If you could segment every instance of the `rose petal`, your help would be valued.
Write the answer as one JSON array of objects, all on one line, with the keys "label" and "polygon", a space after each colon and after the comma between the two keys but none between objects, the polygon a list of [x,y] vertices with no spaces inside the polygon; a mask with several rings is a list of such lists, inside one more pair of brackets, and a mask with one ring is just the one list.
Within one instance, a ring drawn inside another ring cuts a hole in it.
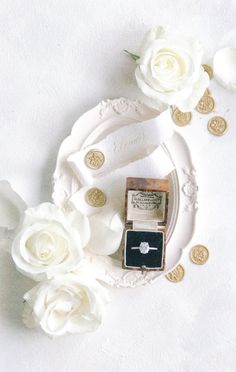
[{"label": "rose petal", "polygon": [[72,210],[74,211],[66,212],[66,216],[68,220],[74,228],[78,230],[80,234],[80,236],[82,247],[85,247],[87,244],[90,238],[91,233],[90,232],[90,226],[88,218],[78,211],[76,210]]},{"label": "rose petal", "polygon": [[44,202],[46,203],[42,203],[37,206],[33,208],[28,208],[25,212],[25,214],[23,224],[28,226],[29,225],[33,223],[37,220],[38,221],[42,220],[43,221],[49,221],[53,220],[64,223],[64,219],[65,221],[63,210],[56,206],[52,203],[48,202]]},{"label": "rose petal", "polygon": [[121,241],[123,233],[123,224],[121,219],[118,213],[114,213],[113,211],[107,211],[102,214],[97,214],[90,217],[91,235],[87,248],[92,252],[99,255],[110,255],[116,252],[119,248]]},{"label": "rose petal", "polygon": [[171,30],[169,26],[156,26],[158,27],[154,27],[147,31],[142,42],[140,50],[140,54],[143,54],[153,41],[157,39],[164,39],[170,35]]},{"label": "rose petal", "polygon": [[135,75],[137,83],[142,92],[149,97],[158,102],[164,102],[170,105],[174,104],[178,101],[182,101],[188,98],[192,91],[191,87],[187,86],[184,90],[183,88],[180,92],[169,92],[163,93],[155,90],[151,87],[143,80],[139,67],[137,67],[135,71]]},{"label": "rose petal", "polygon": [[10,184],[7,181],[3,180],[0,183],[0,227],[6,228],[10,230],[16,228],[19,222],[23,212],[26,209],[26,205],[22,198],[12,189]]},{"label": "rose petal", "polygon": [[236,91],[236,48],[224,48],[217,51],[215,55],[213,60],[213,64],[214,78],[224,87],[232,91]]},{"label": "rose petal", "polygon": [[202,92],[204,92],[207,88],[209,84],[209,76],[201,67],[201,72],[199,78],[199,80],[193,85],[191,93],[188,98],[181,102],[177,102],[176,105],[182,112],[188,112],[193,110],[197,105],[197,104],[202,96]]}]

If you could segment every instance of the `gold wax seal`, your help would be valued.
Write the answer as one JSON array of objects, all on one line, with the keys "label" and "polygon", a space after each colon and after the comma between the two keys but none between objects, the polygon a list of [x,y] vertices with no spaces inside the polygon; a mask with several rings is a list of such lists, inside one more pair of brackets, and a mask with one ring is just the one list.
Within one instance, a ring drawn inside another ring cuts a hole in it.
[{"label": "gold wax seal", "polygon": [[197,245],[193,247],[190,252],[190,257],[193,263],[198,264],[196,265],[201,265],[205,264],[209,257],[209,253],[208,248],[202,245]]},{"label": "gold wax seal", "polygon": [[228,126],[227,122],[224,118],[219,116],[214,116],[216,117],[211,118],[208,123],[208,128],[209,132],[217,136],[221,136],[225,134],[228,128]]},{"label": "gold wax seal", "polygon": [[104,163],[105,159],[104,154],[100,151],[95,149],[91,149],[85,156],[85,163],[88,168],[95,169],[95,170],[101,168]]},{"label": "gold wax seal", "polygon": [[182,112],[177,108],[173,111],[172,116],[172,118],[175,124],[179,126],[184,126],[190,123],[191,121],[192,116],[191,112]]},{"label": "gold wax seal", "polygon": [[180,264],[177,266],[170,272],[166,275],[165,276],[169,281],[174,282],[179,282],[184,278],[185,272],[184,267]]},{"label": "gold wax seal", "polygon": [[207,74],[208,74],[210,79],[212,79],[213,75],[213,71],[212,67],[206,64],[203,64],[202,66],[205,72],[207,72]]},{"label": "gold wax seal", "polygon": [[198,103],[196,107],[196,110],[200,113],[206,114],[210,113],[214,109],[215,103],[213,97],[212,97],[209,95],[203,95],[199,102]]},{"label": "gold wax seal", "polygon": [[103,191],[98,188],[94,187],[93,187],[86,192],[85,197],[86,201],[90,206],[95,207],[102,207],[105,205],[106,201],[106,196]]}]

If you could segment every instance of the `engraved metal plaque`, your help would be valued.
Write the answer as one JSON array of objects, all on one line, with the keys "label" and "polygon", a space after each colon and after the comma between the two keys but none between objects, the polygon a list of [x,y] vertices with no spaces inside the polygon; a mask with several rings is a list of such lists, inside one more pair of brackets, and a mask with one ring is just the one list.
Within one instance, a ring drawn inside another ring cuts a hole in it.
[{"label": "engraved metal plaque", "polygon": [[149,191],[129,190],[127,197],[127,219],[130,221],[153,221],[162,222],[165,220],[166,192],[153,191]]}]

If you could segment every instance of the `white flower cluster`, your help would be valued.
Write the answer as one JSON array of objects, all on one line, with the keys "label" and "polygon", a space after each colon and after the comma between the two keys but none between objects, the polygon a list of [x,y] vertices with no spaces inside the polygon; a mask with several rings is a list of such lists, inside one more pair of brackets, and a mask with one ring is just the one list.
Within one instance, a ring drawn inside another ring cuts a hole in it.
[{"label": "white flower cluster", "polygon": [[[6,181],[0,181],[0,225],[1,241],[2,245],[10,242],[11,254],[18,270],[23,274],[38,282],[36,286],[24,295],[24,302],[23,321],[29,327],[39,327],[46,333],[52,336],[62,335],[66,333],[81,333],[95,330],[101,323],[105,305],[108,301],[107,291],[86,268],[85,259],[91,239],[96,240],[95,236],[98,231],[94,228],[92,234],[89,219],[76,210],[64,210],[51,203],[44,203],[35,208],[27,208],[24,202],[12,189]],[[106,253],[101,249],[102,255]]]}]

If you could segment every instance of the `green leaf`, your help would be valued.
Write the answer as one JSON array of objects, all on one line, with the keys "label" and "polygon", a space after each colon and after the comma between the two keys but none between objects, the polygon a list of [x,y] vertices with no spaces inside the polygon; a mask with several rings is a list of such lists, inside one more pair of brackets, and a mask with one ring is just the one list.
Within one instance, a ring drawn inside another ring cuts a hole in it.
[{"label": "green leaf", "polygon": [[127,50],[124,50],[124,52],[128,54],[134,61],[136,61],[141,58],[137,55],[132,53]]}]

